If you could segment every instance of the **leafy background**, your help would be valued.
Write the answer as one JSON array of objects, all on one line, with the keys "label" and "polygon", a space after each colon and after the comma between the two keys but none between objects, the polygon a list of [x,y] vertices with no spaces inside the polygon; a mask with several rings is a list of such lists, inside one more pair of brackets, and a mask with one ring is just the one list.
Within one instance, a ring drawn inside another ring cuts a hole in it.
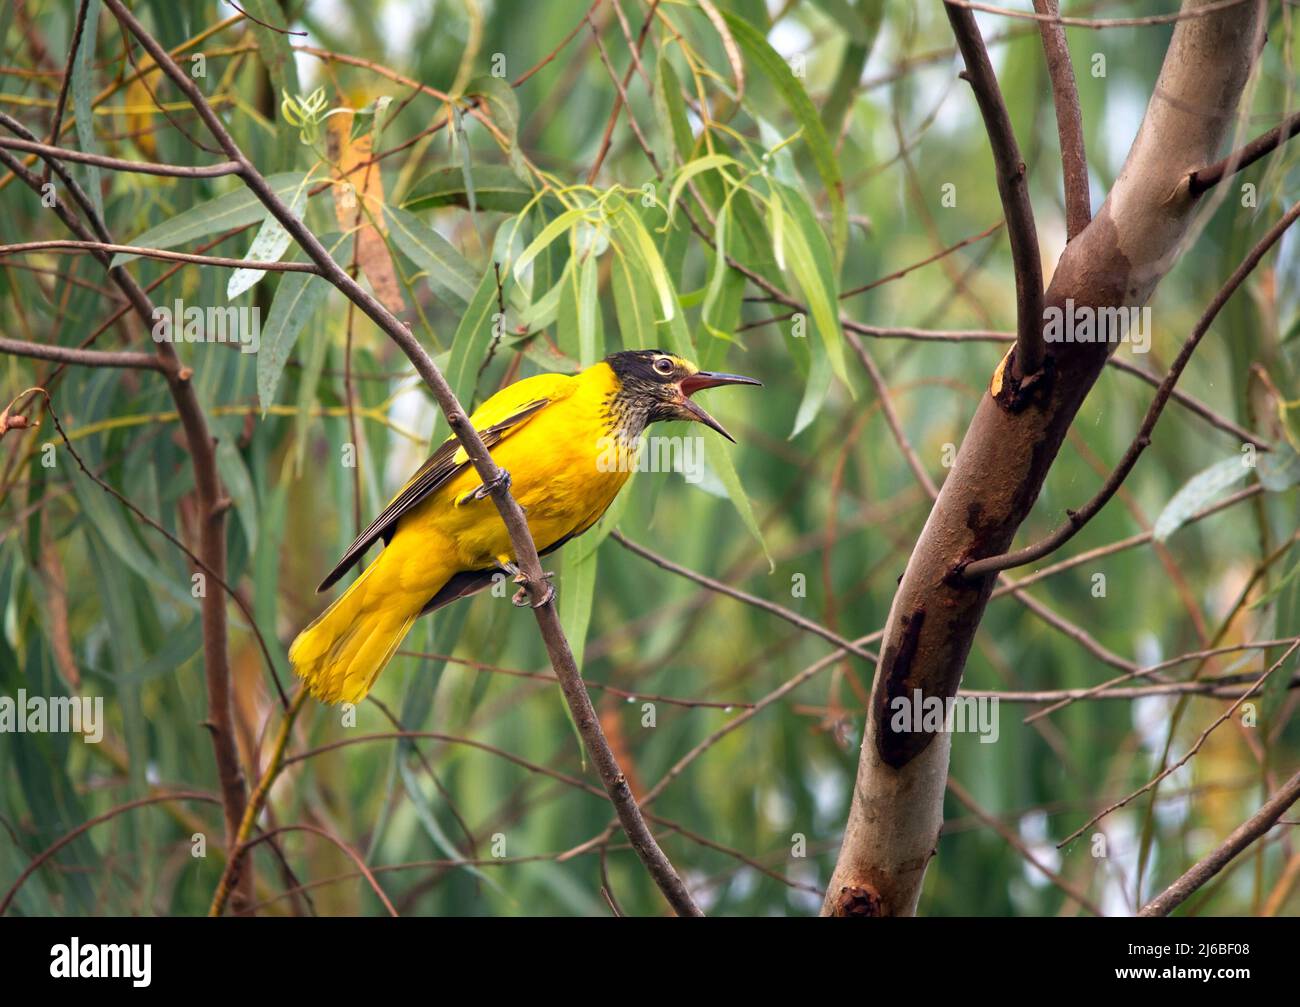
[{"label": "leafy background", "polygon": [[[571,370],[619,347],[661,345],[765,381],[762,393],[713,393],[708,404],[739,439],[734,450],[707,434],[707,477],[639,473],[602,528],[856,638],[879,627],[928,507],[837,318],[836,299],[996,226],[1001,216],[986,139],[939,4],[739,1],[658,4],[636,64],[629,55],[649,4],[255,1],[241,6],[285,36],[214,2],[143,0],[133,7],[166,46],[205,54],[203,87],[245,150],[288,199],[301,192],[307,224],[407,320],[467,403],[537,370]],[[666,908],[619,835],[607,853],[558,858],[604,830],[611,808],[571,783],[599,781],[583,760],[530,617],[485,594],[421,622],[352,725],[311,704],[295,728],[290,753],[401,725],[445,739],[357,743],[293,764],[275,786],[263,827],[313,822],[359,850],[403,914],[606,914],[601,869],[624,912],[650,915]],[[812,914],[831,869],[849,800],[871,668],[784,622],[656,568],[607,538],[587,538],[553,558],[563,616],[609,737],[640,793],[689,750],[814,661],[825,669],[699,755],[654,805],[666,849],[711,914]],[[104,696],[109,730],[100,746],[57,735],[0,735],[0,889],[7,889],[35,854],[93,816],[151,792],[214,787],[192,569],[183,555],[82,475],[47,422],[0,444],[0,693]],[[447,429],[402,355],[323,281],[270,272],[228,303],[229,270],[131,261],[160,304],[258,306],[264,323],[259,354],[213,344],[179,345],[215,434],[228,494],[230,572],[288,685],[284,647],[321,606],[314,583]],[[1086,838],[1058,851],[1055,843],[1186,750],[1227,704],[1211,699],[1081,702],[1027,727],[1022,706],[1004,702],[998,743],[956,738],[952,775],[1002,831],[953,798],[919,909],[929,915],[1073,914],[1081,910],[1025,858],[1057,869],[1110,913],[1128,913],[1244,819],[1300,755],[1292,693],[1270,686],[1252,728],[1228,722],[1157,793],[1105,818],[1106,858]],[[1204,647],[1300,634],[1294,491],[1283,474],[1268,493],[1146,545],[1082,564],[1035,585],[1030,593],[1107,650],[1145,664]],[[128,812],[90,830],[19,887],[12,913],[201,914],[221,871],[219,808],[175,801]],[[164,385],[154,375],[50,366],[4,356],[2,400],[43,383],[84,463],[181,539],[192,539],[193,478]],[[1299,244],[1293,234],[1225,310],[1181,386],[1273,444],[1284,461],[1296,445]],[[107,11],[77,57],[65,144],[136,159],[205,164],[202,124],[155,71],[140,84]],[[1008,333],[1016,310],[1005,233],[999,228],[931,263],[842,300],[843,317],[874,327]],[[263,216],[230,179],[178,180],[78,169],[120,241],[247,257]],[[1297,191],[1296,155],[1285,148],[1246,173],[1256,199],[1229,185],[1204,214],[1199,238],[1153,299],[1154,349],[1135,364],[1161,373],[1213,290]],[[864,338],[923,467],[937,480],[1004,349],[995,342]],[[1169,26],[1071,32],[1096,205],[1119,170],[1157,73]],[[1055,125],[1040,44],[1032,22],[980,16],[1028,167],[1046,271],[1065,242]],[[79,345],[116,307],[101,269],[86,255],[0,258],[4,334],[39,342]],[[1117,672],[1009,597],[992,603],[965,675],[966,688],[1010,690],[1092,686]],[[1070,555],[1143,532],[1195,473],[1242,454],[1241,439],[1176,408],[1119,497],[1069,546]],[[1091,494],[1134,434],[1151,389],[1112,369],[1087,402],[1021,538],[1036,539]],[[75,3],[36,2],[0,11],[0,107],[45,134],[71,38]],[[255,853],[262,913],[376,913],[382,907],[336,845],[298,831]],[[1195,913],[1295,912],[1296,850],[1282,827],[1190,903]],[[233,606],[231,637],[241,749],[247,765],[265,757],[279,702],[256,639]],[[1297,9],[1278,5],[1241,138],[1268,128],[1295,106]],[[64,236],[35,194],[0,178],[3,242]],[[1258,671],[1280,655],[1278,648],[1216,658],[1200,674]],[[324,183],[372,150],[387,152],[353,194]],[[148,335],[130,320],[109,326],[96,345],[148,348]],[[796,319],[717,252],[809,307]],[[1146,4],[1070,4],[1074,15],[1145,15]],[[630,104],[601,143],[624,78]],[[207,857],[191,856],[195,833],[208,836]]]}]

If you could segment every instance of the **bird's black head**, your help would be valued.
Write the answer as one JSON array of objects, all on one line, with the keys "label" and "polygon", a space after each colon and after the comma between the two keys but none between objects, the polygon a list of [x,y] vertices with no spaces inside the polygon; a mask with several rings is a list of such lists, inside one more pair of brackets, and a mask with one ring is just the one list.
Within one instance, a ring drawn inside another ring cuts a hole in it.
[{"label": "bird's black head", "polygon": [[661,349],[621,351],[604,358],[619,380],[620,388],[614,399],[614,407],[628,427],[641,428],[652,422],[676,419],[703,423],[735,442],[723,426],[689,397],[701,389],[730,384],[762,385],[757,380],[739,375],[702,371],[691,362]]}]

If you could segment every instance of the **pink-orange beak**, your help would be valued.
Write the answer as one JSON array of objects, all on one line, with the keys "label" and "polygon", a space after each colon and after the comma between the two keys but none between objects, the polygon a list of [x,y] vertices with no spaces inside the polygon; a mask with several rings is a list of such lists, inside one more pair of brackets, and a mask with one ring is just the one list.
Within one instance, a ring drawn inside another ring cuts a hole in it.
[{"label": "pink-orange beak", "polygon": [[734,443],[735,439],[721,424],[690,398],[696,391],[724,385],[746,385],[761,386],[762,382],[752,378],[734,374],[700,371],[681,379],[680,386],[682,397],[681,408],[685,417],[701,423],[713,429]]}]

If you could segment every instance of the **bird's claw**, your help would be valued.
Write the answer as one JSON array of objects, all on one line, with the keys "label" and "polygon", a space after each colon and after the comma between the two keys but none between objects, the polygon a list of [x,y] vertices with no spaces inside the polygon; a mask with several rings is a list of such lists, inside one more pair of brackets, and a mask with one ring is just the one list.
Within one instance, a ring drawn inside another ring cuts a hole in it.
[{"label": "bird's claw", "polygon": [[462,498],[464,502],[485,500],[500,488],[510,489],[512,479],[508,470],[500,468],[496,477],[488,482],[481,484],[466,497]]},{"label": "bird's claw", "polygon": [[512,598],[512,603],[517,607],[529,607],[536,609],[546,605],[554,599],[556,592],[555,588],[551,581],[554,576],[553,572],[544,571],[542,575],[545,592],[541,600],[535,602],[531,601],[528,588],[529,582],[527,575],[514,564],[505,564],[506,571],[514,574],[514,582],[522,585]]}]

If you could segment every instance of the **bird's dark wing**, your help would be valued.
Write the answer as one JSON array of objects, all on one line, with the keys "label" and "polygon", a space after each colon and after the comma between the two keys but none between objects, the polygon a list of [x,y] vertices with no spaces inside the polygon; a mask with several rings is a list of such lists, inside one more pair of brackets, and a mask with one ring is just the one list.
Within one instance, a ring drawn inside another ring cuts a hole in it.
[{"label": "bird's dark wing", "polygon": [[[432,493],[472,464],[467,460],[456,460],[461,444],[453,437],[444,442],[420,468],[373,522],[360,534],[317,588],[318,592],[325,591],[340,579],[349,568],[356,563],[370,546],[381,537],[388,543],[399,519]],[[529,403],[499,422],[478,432],[489,451],[512,430],[528,420],[549,403],[550,399],[539,399]]]}]

